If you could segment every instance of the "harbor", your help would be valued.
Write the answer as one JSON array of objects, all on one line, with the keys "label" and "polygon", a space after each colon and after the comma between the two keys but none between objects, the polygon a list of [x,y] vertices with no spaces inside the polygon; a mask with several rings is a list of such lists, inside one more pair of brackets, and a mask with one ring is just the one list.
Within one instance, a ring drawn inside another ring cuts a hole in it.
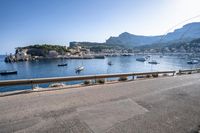
[{"label": "harbor", "polygon": [[[0,75],[0,81],[9,80],[29,79],[38,78],[42,78],[65,77],[76,76],[93,75],[104,74],[123,73],[142,72],[165,71],[169,71],[173,70],[177,71],[181,69],[192,69],[199,68],[200,64],[190,64],[186,63],[192,59],[184,59],[178,56],[164,56],[160,59],[160,55],[151,55],[149,59],[143,62],[137,61],[136,58],[142,58],[148,55],[133,55],[131,56],[107,56],[103,59],[62,59],[64,58],[56,59],[46,59],[31,61],[26,61],[11,63],[4,63],[4,55],[0,60],[1,72],[13,72],[17,71],[17,74],[12,74]],[[31,89],[31,86],[21,86],[19,87],[13,86],[11,87],[0,87],[0,92]],[[84,81],[74,81],[72,82],[67,82],[66,85],[80,84]],[[157,60],[158,64],[150,64],[149,62],[153,60]],[[43,84],[38,87],[48,87],[50,84]],[[76,68],[81,67],[80,71]]]},{"label": "harbor", "polygon": [[135,0],[89,0],[85,1],[77,0],[73,1],[65,0],[2,0],[0,6],[0,17],[2,21],[0,21],[0,42],[1,46],[0,51],[0,133],[200,133],[200,17],[199,10],[200,1],[196,0],[153,1],[143,0],[139,1]]}]

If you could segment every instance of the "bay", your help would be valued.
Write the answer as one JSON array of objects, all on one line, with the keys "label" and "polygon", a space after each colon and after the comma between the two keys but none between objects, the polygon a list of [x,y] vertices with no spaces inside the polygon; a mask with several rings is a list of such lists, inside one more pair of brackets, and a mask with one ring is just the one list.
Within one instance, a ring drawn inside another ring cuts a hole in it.
[{"label": "bay", "polygon": [[[18,71],[18,75],[0,75],[0,81],[4,80],[25,79],[55,77],[64,77],[81,75],[85,75],[108,74],[118,73],[139,72],[144,72],[168,70],[190,69],[199,67],[200,65],[198,64],[192,65],[188,65],[187,63],[188,59],[183,59],[179,57],[175,56],[163,56],[161,59],[159,55],[151,55],[151,59],[155,60],[160,63],[156,65],[149,64],[146,60],[146,62],[140,62],[136,61],[136,58],[140,57],[144,57],[142,56],[125,56],[107,57],[104,59],[51,59],[32,61],[21,62],[11,63],[5,63],[4,60],[5,56],[0,56],[0,71],[3,70],[14,70]],[[11,87],[0,87],[0,92],[11,91],[16,90],[29,89],[32,87],[30,86],[15,86]],[[78,74],[75,72],[75,68],[79,66],[83,65],[85,69]],[[56,66],[61,63],[67,63],[68,65],[69,66],[61,67]],[[81,83],[76,81],[77,82],[69,82],[66,84],[72,84]],[[108,65],[108,61],[112,61],[113,66]],[[40,86],[44,87],[46,87],[49,85],[47,84],[45,84]]]}]

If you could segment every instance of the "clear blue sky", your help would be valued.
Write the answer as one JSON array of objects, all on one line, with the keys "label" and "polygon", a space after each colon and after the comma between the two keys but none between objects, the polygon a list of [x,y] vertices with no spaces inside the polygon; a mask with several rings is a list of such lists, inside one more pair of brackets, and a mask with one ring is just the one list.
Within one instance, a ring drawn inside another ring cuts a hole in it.
[{"label": "clear blue sky", "polygon": [[[23,46],[31,44],[40,44],[45,43],[66,45],[71,41],[88,41],[103,42],[111,36],[116,36],[125,31],[133,34],[146,35],[157,35],[164,34],[169,28],[186,19],[194,16],[200,14],[200,10],[199,6],[200,4],[199,0],[0,0],[0,54],[14,52],[14,48],[18,46]],[[195,22],[200,20],[191,20]]]}]

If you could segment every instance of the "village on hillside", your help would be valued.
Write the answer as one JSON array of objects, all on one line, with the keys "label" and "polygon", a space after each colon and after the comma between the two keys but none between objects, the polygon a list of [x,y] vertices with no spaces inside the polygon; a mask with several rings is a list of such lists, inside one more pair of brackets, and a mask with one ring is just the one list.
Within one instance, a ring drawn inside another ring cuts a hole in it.
[{"label": "village on hillside", "polygon": [[93,58],[101,59],[106,57],[104,56],[130,56],[136,54],[151,54],[166,55],[189,56],[194,57],[199,57],[200,47],[200,39],[196,39],[190,42],[173,43],[162,47],[157,45],[153,46],[144,46],[140,47],[128,48],[118,45],[111,45],[103,43],[78,42],[70,42],[70,43],[69,47],[65,46],[57,45],[51,45],[47,44],[39,45],[32,45],[24,47],[20,47],[16,48],[15,54],[10,54],[5,56],[5,62],[10,62],[25,61],[41,59],[55,59],[59,58],[74,59],[95,59]]}]

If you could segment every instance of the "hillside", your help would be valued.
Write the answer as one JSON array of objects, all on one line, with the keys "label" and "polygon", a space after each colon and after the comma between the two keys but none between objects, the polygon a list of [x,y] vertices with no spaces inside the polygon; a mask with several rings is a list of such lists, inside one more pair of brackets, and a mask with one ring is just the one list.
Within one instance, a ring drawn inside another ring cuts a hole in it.
[{"label": "hillside", "polygon": [[200,51],[200,37],[199,39],[191,40],[193,41],[186,43],[188,42],[183,42],[172,44],[171,44],[168,46],[166,46],[170,49],[173,49],[180,52],[184,52],[199,53]]},{"label": "hillside", "polygon": [[200,38],[196,39],[195,39],[189,42],[184,41],[180,42],[168,43],[155,44],[151,45],[146,45],[138,47],[133,48],[141,51],[146,51],[151,52],[153,49],[153,51],[166,53],[168,52],[175,53],[179,52],[177,53],[195,53],[196,55],[199,54],[200,50]]},{"label": "hillside", "polygon": [[121,34],[117,37],[111,37],[107,40],[106,41],[107,44],[116,45],[116,44],[121,45],[122,45],[125,47],[137,47],[139,46],[163,43],[172,43],[182,41],[190,41],[194,39],[200,38],[200,22],[193,22],[195,23],[190,23],[183,26],[182,28],[174,30],[174,31],[167,34],[168,35],[152,36],[144,36],[131,34],[127,32],[125,32]]},{"label": "hillside", "polygon": [[16,48],[16,53],[21,50],[26,49],[27,49],[27,54],[29,54],[33,56],[42,56],[44,57],[48,55],[50,50],[51,52],[52,50],[57,52],[57,53],[61,55],[62,54],[66,52],[67,52],[67,50],[65,46],[55,45],[44,44],[42,45],[32,45],[24,47],[20,47]]},{"label": "hillside", "polygon": [[86,48],[91,50],[89,51],[96,52],[100,52],[105,49],[123,49],[124,46],[119,45],[115,44],[117,45],[112,45],[105,43],[90,42],[70,42],[70,48],[77,47],[75,46],[80,46]]}]

